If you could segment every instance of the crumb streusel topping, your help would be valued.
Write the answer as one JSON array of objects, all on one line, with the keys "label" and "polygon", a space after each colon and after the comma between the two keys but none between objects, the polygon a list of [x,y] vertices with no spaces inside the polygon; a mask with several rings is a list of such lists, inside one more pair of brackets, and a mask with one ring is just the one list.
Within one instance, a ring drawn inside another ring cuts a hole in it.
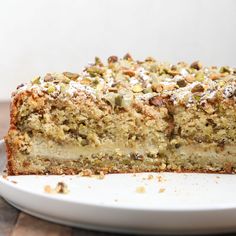
[{"label": "crumb streusel topping", "polygon": [[188,107],[194,104],[206,106],[210,113],[211,109],[205,104],[211,104],[218,100],[236,99],[236,68],[224,67],[204,67],[198,60],[189,65],[181,61],[175,65],[161,62],[149,57],[142,61],[133,60],[131,56],[127,53],[121,60],[114,56],[108,57],[108,64],[103,64],[99,58],[95,57],[95,63],[88,66],[80,74],[67,72],[47,74],[43,77],[39,76],[32,79],[30,83],[19,85],[16,92],[12,95],[27,91],[33,91],[38,94],[47,95],[53,99],[59,97],[60,99],[75,98],[82,92],[93,99],[101,99],[107,101],[113,108],[117,106],[127,108],[135,102],[141,102],[157,106],[164,102],[163,98],[167,98],[175,104],[180,104]]}]

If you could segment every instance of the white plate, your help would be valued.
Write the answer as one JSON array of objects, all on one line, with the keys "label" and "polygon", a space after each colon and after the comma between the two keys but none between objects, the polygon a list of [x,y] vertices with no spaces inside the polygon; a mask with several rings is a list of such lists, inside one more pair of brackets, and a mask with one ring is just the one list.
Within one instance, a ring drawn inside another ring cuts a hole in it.
[{"label": "white plate", "polygon": [[[148,179],[149,173],[142,173],[135,176],[132,174],[118,174],[106,175],[104,179],[99,179],[95,177],[63,176],[9,176],[6,178],[0,177],[0,193],[9,203],[22,210],[32,215],[55,222],[77,227],[114,232],[139,233],[146,233],[155,234],[159,233],[180,234],[187,233],[185,234],[231,232],[236,231],[236,175],[194,174],[160,173],[152,173],[154,179]],[[60,180],[68,185],[70,192],[67,194],[51,194],[44,192],[44,186],[49,185],[55,187]],[[5,167],[6,160],[4,143],[0,142],[0,169],[2,172]],[[140,187],[145,187],[145,193],[139,193],[135,190]]]}]

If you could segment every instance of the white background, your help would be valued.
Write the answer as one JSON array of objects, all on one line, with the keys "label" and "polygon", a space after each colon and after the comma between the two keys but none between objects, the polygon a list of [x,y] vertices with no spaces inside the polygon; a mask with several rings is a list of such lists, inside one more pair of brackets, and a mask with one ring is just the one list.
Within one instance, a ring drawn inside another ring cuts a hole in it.
[{"label": "white background", "polygon": [[189,62],[198,59],[208,65],[227,65],[236,66],[236,0],[76,0],[0,0],[0,100],[6,100],[10,98],[11,91],[20,83],[28,81],[33,77],[47,72],[78,71],[97,55],[104,59],[113,54],[120,56],[129,51],[136,59],[143,59],[147,56],[153,56],[159,59],[174,63],[181,60]]}]

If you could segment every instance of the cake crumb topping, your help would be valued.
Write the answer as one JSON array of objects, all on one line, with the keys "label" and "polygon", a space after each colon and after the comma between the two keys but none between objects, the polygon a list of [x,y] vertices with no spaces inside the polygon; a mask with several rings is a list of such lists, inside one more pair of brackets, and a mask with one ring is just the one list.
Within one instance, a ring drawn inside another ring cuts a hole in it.
[{"label": "cake crumb topping", "polygon": [[104,100],[114,108],[119,107],[127,108],[135,103],[140,102],[150,104],[149,100],[156,96],[160,96],[164,97],[169,96],[171,101],[175,104],[185,105],[187,107],[197,104],[201,106],[204,102],[208,103],[210,99],[218,98],[229,99],[235,99],[236,93],[236,69],[228,67],[204,67],[201,62],[196,61],[189,65],[181,61],[175,65],[161,62],[149,57],[142,61],[135,61],[130,54],[126,54],[121,60],[116,56],[109,57],[107,64],[103,63],[97,56],[95,62],[87,66],[82,73],[73,73],[69,72],[57,73],[49,73],[44,76],[38,76],[32,79],[30,83],[18,85],[16,92],[13,95],[26,91],[33,91],[39,94],[43,93],[54,99],[58,97],[63,98],[71,97],[76,98],[81,92],[95,100],[100,99]]}]

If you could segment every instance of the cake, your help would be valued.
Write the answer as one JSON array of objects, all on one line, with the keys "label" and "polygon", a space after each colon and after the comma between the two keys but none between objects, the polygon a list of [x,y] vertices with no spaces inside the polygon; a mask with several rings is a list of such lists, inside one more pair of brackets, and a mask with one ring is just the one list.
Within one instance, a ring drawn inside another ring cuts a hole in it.
[{"label": "cake", "polygon": [[128,54],[121,58],[112,55],[105,64],[98,58],[79,73],[66,72],[62,73],[51,73],[33,78],[29,83],[19,85],[12,95],[10,123],[10,127],[5,139],[7,149],[8,165],[8,171],[9,175],[34,174],[79,174],[90,175],[100,173],[123,173],[168,171],[181,172],[199,172],[234,173],[236,169],[236,69],[226,66],[219,67],[213,66],[204,66],[198,61],[188,64],[184,62],[180,62],[174,65],[156,60],[150,57],[142,61],[135,60]]}]

